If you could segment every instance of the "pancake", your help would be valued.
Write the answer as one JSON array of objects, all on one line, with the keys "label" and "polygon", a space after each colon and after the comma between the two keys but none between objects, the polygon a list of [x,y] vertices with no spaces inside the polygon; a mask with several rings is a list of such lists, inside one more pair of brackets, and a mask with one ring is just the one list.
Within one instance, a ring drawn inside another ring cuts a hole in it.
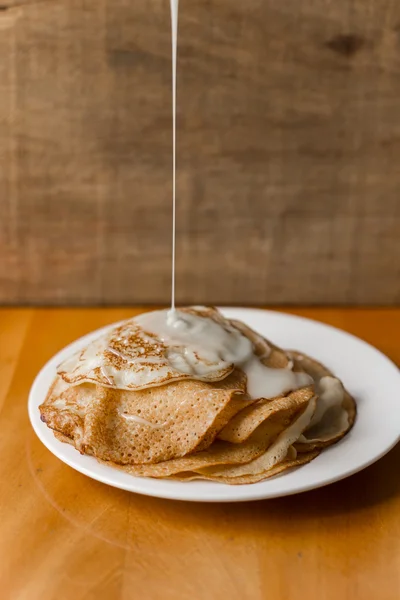
[{"label": "pancake", "polygon": [[[203,472],[202,468],[219,465],[223,468],[238,464],[249,463],[265,453],[277,440],[283,434],[290,429],[291,424],[298,422],[299,415],[309,406],[309,398],[301,393],[297,399],[294,394],[286,404],[275,402],[275,409],[244,443],[238,444],[216,440],[206,450],[156,464],[142,465],[129,465],[124,467],[124,471],[134,475],[156,477],[165,477],[190,470]],[[285,454],[291,442],[287,441],[285,450],[280,454]],[[312,417],[313,407],[309,415],[308,420]]]},{"label": "pancake", "polygon": [[87,383],[69,387],[59,376],[54,383],[44,403],[40,406],[41,418],[51,428],[72,439],[76,448],[82,453],[91,454],[102,460],[108,460],[121,464],[156,462],[168,460],[209,446],[217,434],[233,416],[251,402],[245,393],[246,379],[244,373],[236,369],[221,382],[209,383],[191,380],[174,382],[166,385],[135,391],[117,390]]},{"label": "pancake", "polygon": [[202,479],[225,484],[234,485],[253,484],[279,475],[288,470],[301,466],[310,462],[319,455],[319,451],[317,450],[311,452],[298,454],[295,458],[291,456],[287,457],[280,463],[264,471],[254,474],[250,474],[233,477],[225,476],[216,476],[204,474],[199,474],[194,472],[182,473],[176,476],[173,476],[167,479],[174,479],[182,481],[189,481]]},{"label": "pancake", "polygon": [[[149,312],[117,325],[63,362],[56,371],[69,384],[86,383],[95,383],[106,387],[130,390],[145,389],[152,386],[159,386],[174,381],[193,378],[192,368],[196,378],[205,381],[219,381],[233,371],[235,365],[218,360],[210,371],[210,361],[199,352],[191,364],[189,363],[186,348],[179,345],[168,345],[158,336],[147,330],[146,317]],[[239,339],[239,332],[215,309],[199,309],[183,310],[182,313],[200,315],[218,325],[222,326]],[[150,314],[163,318],[165,311],[154,311]],[[202,373],[201,365],[208,367],[208,373]]]},{"label": "pancake", "polygon": [[261,399],[245,408],[229,421],[225,427],[218,433],[218,438],[233,443],[240,444],[245,441],[262,422],[278,410],[285,410],[294,404],[300,407],[304,402],[308,402],[314,395],[314,390],[312,385],[290,393],[286,396],[272,399]]},{"label": "pancake", "polygon": [[296,351],[289,351],[289,355],[297,366],[303,369],[312,376],[316,384],[317,406],[314,418],[296,444],[298,452],[308,452],[315,449],[322,449],[340,440],[352,427],[355,421],[357,408],[355,401],[344,387],[340,380],[335,377],[331,371],[311,357]]},{"label": "pancake", "polygon": [[313,397],[306,405],[296,416],[276,437],[273,443],[269,445],[265,452],[253,460],[244,464],[234,465],[209,466],[199,469],[194,469],[198,474],[210,477],[227,477],[256,476],[266,472],[285,459],[291,446],[296,442],[299,437],[309,424],[315,411],[316,405],[316,397]]}]

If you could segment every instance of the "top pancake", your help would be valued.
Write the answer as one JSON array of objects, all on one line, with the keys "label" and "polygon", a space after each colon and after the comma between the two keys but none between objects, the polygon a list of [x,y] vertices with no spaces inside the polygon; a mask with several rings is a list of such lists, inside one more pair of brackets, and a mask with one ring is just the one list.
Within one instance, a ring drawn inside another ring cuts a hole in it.
[{"label": "top pancake", "polygon": [[[192,375],[185,373],[183,363],[186,349],[181,346],[168,346],[155,335],[147,331],[141,324],[144,314],[119,324],[59,365],[57,373],[69,384],[94,383],[107,387],[124,390],[138,390],[161,385],[180,380],[193,379]],[[244,336],[233,323],[226,319],[215,308],[196,307],[180,310],[184,312],[191,313],[214,321],[240,338]],[[234,365],[221,362],[215,364],[212,372],[194,377],[203,381],[220,381],[233,371]],[[254,332],[253,337],[266,355],[270,353],[267,342]],[[202,356],[201,349],[196,354],[196,359],[200,365],[211,366],[207,358]],[[283,352],[281,362],[288,362]],[[175,368],[179,358],[179,368]],[[274,362],[274,355],[270,358]]]}]

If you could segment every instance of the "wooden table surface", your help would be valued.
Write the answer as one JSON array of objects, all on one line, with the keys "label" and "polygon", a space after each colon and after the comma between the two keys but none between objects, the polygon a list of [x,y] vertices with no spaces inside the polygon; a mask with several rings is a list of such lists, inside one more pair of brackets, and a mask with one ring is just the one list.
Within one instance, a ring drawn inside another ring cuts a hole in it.
[{"label": "wooden table surface", "polygon": [[[57,459],[39,442],[30,426],[27,413],[27,397],[33,378],[45,362],[66,344],[93,329],[136,313],[138,309],[0,309],[0,600],[218,600],[228,598],[232,600],[397,600],[400,596],[400,445],[373,466],[346,480],[319,490],[288,498],[240,504],[198,504],[148,498],[108,487],[72,470]],[[290,310],[340,327],[374,344],[396,362],[400,363],[400,309],[313,309]]]}]

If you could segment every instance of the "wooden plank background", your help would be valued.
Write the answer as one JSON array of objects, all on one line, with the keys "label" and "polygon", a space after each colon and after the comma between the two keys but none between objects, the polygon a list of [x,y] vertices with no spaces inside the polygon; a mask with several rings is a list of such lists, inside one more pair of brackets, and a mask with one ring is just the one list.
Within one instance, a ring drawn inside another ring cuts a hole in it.
[{"label": "wooden plank background", "polygon": [[[249,303],[396,304],[400,299],[400,1],[390,0],[181,0],[179,62],[177,295],[179,302]],[[155,303],[168,301],[170,292],[171,132],[169,0],[2,0],[0,19],[0,303]]]}]

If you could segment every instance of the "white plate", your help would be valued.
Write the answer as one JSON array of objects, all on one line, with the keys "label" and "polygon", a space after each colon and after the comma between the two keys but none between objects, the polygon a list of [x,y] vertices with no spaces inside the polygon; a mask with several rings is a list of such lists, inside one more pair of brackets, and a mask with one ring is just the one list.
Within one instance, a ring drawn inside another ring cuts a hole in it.
[{"label": "white plate", "polygon": [[229,318],[240,319],[283,348],[297,349],[316,358],[330,368],[344,383],[357,402],[358,414],[354,427],[344,439],[321,453],[319,457],[310,463],[277,477],[255,484],[235,486],[203,481],[184,482],[170,481],[134,477],[99,463],[93,457],[83,456],[71,446],[57,440],[50,429],[40,420],[38,407],[44,399],[56,372],[56,366],[69,355],[85,345],[107,329],[103,328],[81,338],[62,350],[51,359],[39,373],[31,389],[29,399],[29,416],[35,432],[47,448],[61,460],[78,471],[92,478],[118,488],[146,495],[182,500],[212,502],[235,502],[271,498],[293,494],[317,488],[344,478],[363,469],[385,455],[400,440],[400,372],[390,360],[377,350],[360,339],[333,327],[300,317],[256,309],[229,308],[222,311]]}]

